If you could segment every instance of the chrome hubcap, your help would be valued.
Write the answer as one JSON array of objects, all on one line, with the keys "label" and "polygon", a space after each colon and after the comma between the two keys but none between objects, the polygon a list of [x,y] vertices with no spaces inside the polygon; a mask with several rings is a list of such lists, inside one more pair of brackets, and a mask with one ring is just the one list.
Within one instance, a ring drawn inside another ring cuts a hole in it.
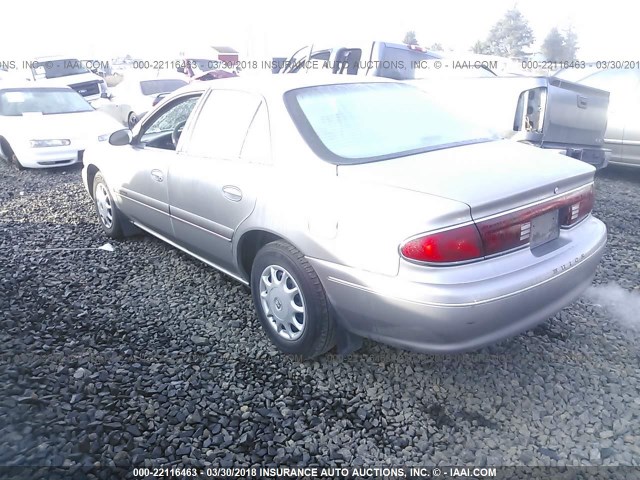
[{"label": "chrome hubcap", "polygon": [[288,271],[279,265],[270,265],[263,270],[260,279],[259,292],[263,311],[270,325],[277,334],[286,340],[296,340],[302,335],[305,327],[305,305],[303,295],[294,279]]},{"label": "chrome hubcap", "polygon": [[111,228],[113,221],[113,211],[110,197],[105,186],[100,183],[96,189],[95,201],[101,221],[106,228]]}]

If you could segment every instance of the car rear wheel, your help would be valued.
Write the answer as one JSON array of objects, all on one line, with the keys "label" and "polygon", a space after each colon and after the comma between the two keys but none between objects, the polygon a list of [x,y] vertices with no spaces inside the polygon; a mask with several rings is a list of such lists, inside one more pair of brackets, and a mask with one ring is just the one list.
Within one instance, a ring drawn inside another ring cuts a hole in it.
[{"label": "car rear wheel", "polygon": [[113,238],[120,238],[123,236],[122,227],[122,216],[115,203],[102,174],[99,172],[94,176],[93,189],[93,196],[94,202],[100,223],[103,229],[107,235]]},{"label": "car rear wheel", "polygon": [[257,254],[252,267],[251,278],[252,298],[263,328],[273,343],[284,353],[300,355],[305,358],[313,358],[330,350],[335,343],[335,323],[329,312],[328,303],[323,287],[314,269],[296,248],[283,241],[277,241],[265,245]]}]

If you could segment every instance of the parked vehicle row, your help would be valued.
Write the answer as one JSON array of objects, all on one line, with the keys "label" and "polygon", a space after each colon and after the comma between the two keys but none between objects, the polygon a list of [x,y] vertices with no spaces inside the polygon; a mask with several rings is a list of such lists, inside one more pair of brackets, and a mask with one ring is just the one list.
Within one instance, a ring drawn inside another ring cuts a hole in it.
[{"label": "parked vehicle row", "polygon": [[86,62],[83,62],[76,58],[71,58],[59,56],[53,56],[49,57],[37,57],[24,72],[27,80],[52,86],[69,86],[80,94],[89,102],[103,98],[109,98],[109,93],[108,88],[104,78],[89,70],[86,66]]},{"label": "parked vehicle row", "polygon": [[109,110],[113,116],[121,121],[125,125],[131,128],[154,106],[158,103],[168,94],[193,81],[206,81],[237,76],[236,73],[221,69],[200,71],[195,66],[200,62],[204,65],[210,65],[213,61],[201,60],[188,60],[195,67],[186,69],[179,69],[179,72],[156,70],[129,70],[125,74],[122,82],[112,88],[111,106],[104,105],[105,109]]},{"label": "parked vehicle row", "polygon": [[106,140],[113,131],[121,129],[123,125],[131,128],[156,104],[167,94],[191,82],[187,76],[171,72],[156,72],[145,70],[131,70],[127,72],[122,82],[107,93],[105,80],[89,71],[79,59],[42,56],[33,62],[27,72],[8,72],[0,76],[0,158],[13,163],[19,168],[43,168],[69,165],[81,161],[85,148],[93,143]]},{"label": "parked vehicle row", "polygon": [[256,312],[268,337],[283,351],[314,358],[337,343],[364,337],[419,351],[446,353],[474,349],[533,327],[573,301],[590,283],[606,243],[606,227],[591,214],[594,198],[594,167],[568,157],[494,136],[442,108],[432,97],[414,86],[377,78],[295,75],[254,79],[242,78],[193,83],[170,94],[131,130],[114,131],[108,142],[89,148],[84,157],[83,179],[105,233],[116,238],[141,228],[251,287]]},{"label": "parked vehicle row", "polygon": [[606,167],[611,154],[604,146],[604,134],[607,124],[608,92],[552,77],[542,77],[511,75],[497,76],[478,55],[469,60],[444,57],[439,53],[428,51],[419,47],[378,41],[357,44],[344,44],[328,48],[304,47],[293,54],[285,64],[281,73],[307,73],[323,70],[336,74],[378,76],[412,82],[431,94],[433,98],[462,116],[489,127],[502,136],[560,152],[602,168]]}]

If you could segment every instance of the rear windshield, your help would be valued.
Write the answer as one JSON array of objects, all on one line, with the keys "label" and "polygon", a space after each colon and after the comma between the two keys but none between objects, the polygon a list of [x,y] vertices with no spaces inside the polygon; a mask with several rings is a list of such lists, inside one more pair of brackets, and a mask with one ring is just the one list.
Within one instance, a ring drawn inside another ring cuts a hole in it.
[{"label": "rear windshield", "polygon": [[151,80],[140,81],[140,87],[143,95],[147,96],[150,95],[156,95],[162,93],[169,93],[174,91],[183,86],[188,85],[186,81],[179,79],[155,79]]},{"label": "rear windshield", "polygon": [[421,67],[423,62],[439,58],[439,56],[420,51],[412,50],[405,46],[398,47],[385,44],[382,47],[380,62],[375,63],[377,68],[374,75],[399,80],[407,80],[421,77]]},{"label": "rear windshield", "polygon": [[287,92],[284,97],[287,107],[300,132],[312,149],[323,159],[336,164],[354,164],[387,159],[454,146],[491,140],[495,138],[491,133],[456,117],[432,101],[426,93],[413,86],[397,83],[354,83],[308,87]]},{"label": "rear windshield", "polygon": [[44,61],[32,64],[32,68],[35,75],[44,75],[46,79],[58,78],[73,75],[81,74],[90,72],[79,59],[69,58],[71,59],[62,59],[50,61]]},{"label": "rear windshield", "polygon": [[19,116],[25,113],[58,114],[72,113],[92,111],[93,107],[80,95],[76,92],[70,89],[61,89],[49,88],[47,89],[8,89],[0,91],[0,115],[5,116]]}]

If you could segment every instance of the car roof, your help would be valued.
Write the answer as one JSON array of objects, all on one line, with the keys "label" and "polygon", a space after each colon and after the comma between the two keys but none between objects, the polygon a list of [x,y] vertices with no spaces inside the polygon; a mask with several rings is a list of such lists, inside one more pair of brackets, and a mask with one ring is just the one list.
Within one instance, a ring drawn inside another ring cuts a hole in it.
[{"label": "car roof", "polygon": [[140,69],[130,68],[128,69],[120,70],[119,74],[123,76],[123,80],[128,78],[134,80],[142,80],[165,79],[187,79],[187,76],[172,69],[157,70],[151,69]]},{"label": "car roof", "polygon": [[392,80],[373,76],[364,78],[360,76],[317,73],[308,74],[304,73],[290,74],[284,74],[260,73],[262,74],[233,77],[206,81],[195,81],[181,88],[179,92],[198,91],[206,90],[210,88],[223,89],[240,89],[270,95],[278,95],[294,89],[316,86],[345,84],[378,83],[403,83]]},{"label": "car roof", "polygon": [[58,60],[79,60],[80,58],[81,57],[70,55],[51,55],[47,56],[40,56],[34,57],[34,60],[37,61],[49,60],[53,61]]}]

